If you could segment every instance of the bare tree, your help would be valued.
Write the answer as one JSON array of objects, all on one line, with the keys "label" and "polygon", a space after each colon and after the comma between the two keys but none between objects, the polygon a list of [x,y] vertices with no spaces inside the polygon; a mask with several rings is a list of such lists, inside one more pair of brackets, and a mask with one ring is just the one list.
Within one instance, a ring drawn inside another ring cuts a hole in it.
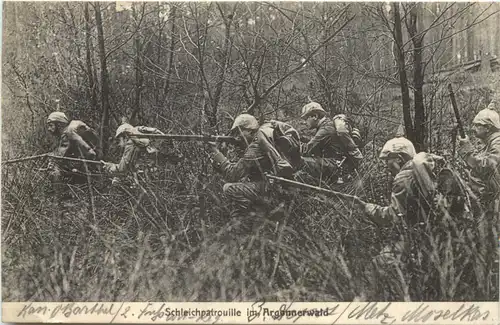
[{"label": "bare tree", "polygon": [[89,3],[87,1],[84,5],[85,32],[85,43],[86,65],[86,69],[88,84],[87,92],[91,102],[93,110],[97,111],[97,92],[96,85],[94,79],[93,69],[92,64],[92,49],[93,51],[92,43],[90,21],[89,7]]},{"label": "bare tree", "polygon": [[101,109],[102,111],[100,127],[100,138],[99,147],[105,154],[107,151],[107,140],[109,136],[109,119],[110,109],[109,96],[110,92],[108,71],[107,66],[107,60],[105,48],[105,43],[101,10],[101,5],[98,1],[94,6],[98,36],[98,49],[100,62],[101,86]]}]

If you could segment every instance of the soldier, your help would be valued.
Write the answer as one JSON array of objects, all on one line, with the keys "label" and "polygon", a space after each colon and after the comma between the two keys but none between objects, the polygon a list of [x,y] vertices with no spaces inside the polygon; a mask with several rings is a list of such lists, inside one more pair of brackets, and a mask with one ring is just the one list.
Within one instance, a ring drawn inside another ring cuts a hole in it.
[{"label": "soldier", "polygon": [[[134,181],[137,182],[136,167],[136,163],[141,155],[146,152],[152,154],[158,151],[150,145],[150,140],[145,138],[133,137],[129,135],[138,135],[146,133],[151,134],[164,134],[156,128],[141,126],[135,127],[127,123],[124,123],[117,128],[115,138],[119,140],[119,145],[123,150],[122,158],[118,164],[101,161],[105,172],[116,175],[130,173],[134,176]],[[119,183],[119,178],[114,177],[112,183],[114,184]]]},{"label": "soldier", "polygon": [[[58,138],[53,155],[60,157],[81,158],[93,160],[96,159],[95,147],[97,142],[97,138],[93,130],[87,126],[84,122],[78,120],[74,120],[70,122],[66,115],[62,112],[52,112],[47,119],[47,125],[48,131]],[[49,163],[50,177],[55,186],[60,188],[62,177],[68,177],[72,169],[67,161],[61,160],[57,160],[54,162]]]},{"label": "soldier", "polygon": [[[372,222],[380,226],[392,226],[392,236],[377,257],[373,260],[375,270],[382,270],[381,274],[385,274],[391,290],[396,290],[406,301],[410,301],[411,290],[418,289],[419,285],[414,283],[410,286],[411,272],[415,269],[424,269],[423,263],[427,263],[429,257],[422,255],[423,248],[429,243],[425,240],[428,235],[434,236],[434,232],[439,232],[443,213],[449,218],[453,218],[457,222],[465,222],[470,219],[470,211],[474,211],[475,198],[471,192],[467,190],[464,183],[457,174],[446,168],[446,163],[442,157],[433,154],[422,152],[416,154],[413,144],[404,137],[397,137],[387,142],[384,146],[379,157],[385,161],[390,173],[394,176],[390,204],[384,207],[374,204],[362,202],[364,212]],[[375,278],[371,277],[371,286],[376,286]],[[432,229],[432,234],[428,233]]]},{"label": "soldier", "polygon": [[471,169],[470,176],[470,185],[473,190],[481,199],[487,211],[493,215],[495,212],[498,217],[499,210],[500,186],[500,119],[499,115],[496,111],[489,109],[484,109],[477,114],[473,121],[473,131],[476,137],[482,141],[485,145],[479,154],[475,155],[473,146],[467,136],[464,138],[459,138],[460,142],[459,154]]},{"label": "soldier", "polygon": [[270,173],[286,177],[291,177],[293,170],[291,165],[280,153],[275,146],[274,131],[273,123],[267,123],[261,126],[253,115],[243,114],[236,118],[231,129],[231,133],[236,135],[239,141],[243,141],[247,146],[242,158],[234,163],[230,162],[217,148],[216,143],[210,143],[211,158],[215,167],[223,176],[228,183],[224,185],[223,192],[234,205],[231,215],[234,217],[240,216],[250,208],[263,208],[266,204],[265,198],[268,194],[267,184],[264,173]]},{"label": "soldier", "polygon": [[348,172],[353,171],[360,163],[363,158],[363,156],[350,134],[350,127],[346,122],[345,115],[338,115],[332,119],[328,117],[326,112],[319,103],[312,102],[305,105],[302,109],[301,118],[306,120],[307,125],[311,129],[316,129],[316,134],[307,144],[302,147],[302,169],[316,179],[319,179],[328,183],[337,181],[339,174],[339,163],[345,158],[343,164]]},{"label": "soldier", "polygon": [[[389,171],[394,177],[390,205],[385,207],[369,203],[364,203],[363,210],[372,222],[380,226],[394,225],[394,231],[389,241],[384,247],[380,253],[373,261],[374,270],[382,270],[389,274],[390,289],[396,289],[406,302],[410,300],[408,279],[405,275],[407,274],[405,266],[408,262],[415,243],[411,243],[411,238],[419,237],[414,234],[424,220],[428,219],[427,215],[432,208],[434,184],[429,174],[435,166],[437,160],[443,160],[440,157],[425,153],[416,154],[413,144],[403,136],[388,141],[384,146],[379,157],[384,160]],[[375,277],[380,274],[375,272],[369,278],[373,290],[376,285]]]},{"label": "soldier", "polygon": [[[478,139],[485,145],[478,154],[474,154],[474,148],[467,136],[464,138],[459,138],[459,154],[471,169],[469,173],[469,184],[473,191],[479,198],[485,212],[485,218],[479,218],[479,224],[478,228],[483,239],[481,242],[482,250],[482,254],[487,264],[489,269],[498,270],[498,267],[494,267],[494,260],[491,256],[498,256],[497,251],[498,227],[500,212],[500,119],[499,115],[496,111],[487,108],[479,112],[475,117],[473,121],[473,132]],[[493,277],[498,279],[498,271],[495,271]]]}]

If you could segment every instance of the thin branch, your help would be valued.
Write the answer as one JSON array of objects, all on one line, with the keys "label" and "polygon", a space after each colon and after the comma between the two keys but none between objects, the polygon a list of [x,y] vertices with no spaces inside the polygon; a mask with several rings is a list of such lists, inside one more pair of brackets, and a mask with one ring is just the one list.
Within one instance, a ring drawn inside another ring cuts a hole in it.
[{"label": "thin branch", "polygon": [[302,63],[279,79],[274,82],[263,94],[263,98],[267,97],[272,90],[293,74],[299,70],[310,61],[312,57],[332,39],[349,23],[355,18],[355,15],[347,19],[340,27],[340,28],[331,35],[323,42],[314,49],[309,56],[304,59]]},{"label": "thin branch", "polygon": [[112,49],[106,54],[104,59],[106,60],[111,54],[115,52],[129,42],[141,28],[140,26],[141,26],[143,19],[145,15],[144,13],[145,11],[145,4],[143,4],[142,9],[140,20],[138,24],[137,23],[137,27],[134,32],[132,32],[126,40],[120,44],[116,46]]}]

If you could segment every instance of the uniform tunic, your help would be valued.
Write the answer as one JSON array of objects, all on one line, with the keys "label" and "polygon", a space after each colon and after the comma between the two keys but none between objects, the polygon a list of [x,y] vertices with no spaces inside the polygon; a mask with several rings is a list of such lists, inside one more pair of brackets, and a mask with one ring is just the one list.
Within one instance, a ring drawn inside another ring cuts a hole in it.
[{"label": "uniform tunic", "polygon": [[[84,139],[84,137],[89,135],[93,138],[97,139],[94,131],[83,122],[78,120],[73,120],[64,128],[58,140],[55,150],[53,151],[53,155],[60,157],[81,158],[93,160],[96,158],[93,146]],[[61,181],[61,177],[67,173],[76,164],[63,160],[55,160],[53,164],[51,162],[49,168],[51,168],[50,177],[56,183]]]},{"label": "uniform tunic", "polygon": [[500,195],[500,130],[490,135],[486,141],[486,145],[479,154],[473,156],[473,150],[472,146],[464,146],[460,148],[459,153],[465,160],[471,169],[470,176],[470,185],[473,190],[481,199],[489,211],[493,209],[498,213],[498,203]]},{"label": "uniform tunic", "polygon": [[350,135],[346,122],[342,119],[331,119],[325,116],[319,122],[316,134],[307,144],[302,147],[303,165],[302,169],[315,178],[320,179],[325,179],[327,182],[337,176],[338,170],[337,161],[340,161],[345,155],[346,159],[343,165],[351,169],[356,168],[364,157]]},{"label": "uniform tunic", "polygon": [[374,260],[377,269],[384,269],[389,275],[389,281],[396,291],[400,291],[400,296],[409,299],[409,279],[404,276],[405,272],[401,271],[406,265],[404,261],[408,261],[410,254],[418,249],[423,240],[422,230],[431,212],[435,188],[435,184],[432,177],[435,165],[435,156],[425,153],[419,153],[414,158],[403,165],[400,171],[393,180],[390,204],[386,206],[381,206],[374,204],[368,204],[366,212],[370,220],[380,226],[392,226],[392,236]]},{"label": "uniform tunic", "polygon": [[[136,170],[138,162],[143,154],[147,152],[156,151],[150,145],[150,140],[145,138],[140,138],[132,137],[134,138],[129,138],[126,142],[120,162],[117,164],[111,163],[107,163],[106,172],[113,174],[119,174],[134,173]],[[146,134],[159,134],[161,133],[158,129],[150,127],[143,126],[135,127],[136,132]]]},{"label": "uniform tunic", "polygon": [[289,177],[292,172],[292,167],[280,154],[274,146],[274,140],[273,138],[274,130],[271,124],[263,124],[257,131],[252,141],[248,146],[242,158],[235,162],[231,162],[218,150],[213,156],[214,166],[222,175],[227,182],[224,186],[223,190],[226,195],[235,205],[232,215],[240,214],[249,208],[253,204],[260,205],[264,203],[264,198],[267,194],[267,188],[264,173],[270,173],[276,175]]}]

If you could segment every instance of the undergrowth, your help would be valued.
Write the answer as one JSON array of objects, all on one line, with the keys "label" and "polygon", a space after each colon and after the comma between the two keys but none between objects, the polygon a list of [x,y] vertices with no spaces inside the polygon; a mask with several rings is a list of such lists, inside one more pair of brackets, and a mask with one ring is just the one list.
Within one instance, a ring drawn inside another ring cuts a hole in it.
[{"label": "undergrowth", "polygon": [[[92,177],[90,191],[87,183],[67,187],[73,197],[62,204],[57,202],[45,174],[37,170],[37,161],[3,170],[2,209],[3,301],[254,301],[260,299],[271,301],[350,301],[360,294],[370,262],[383,246],[385,231],[366,221],[360,213],[334,198],[294,189],[284,189],[272,183],[272,200],[274,207],[282,203],[285,208],[280,220],[276,220],[264,214],[243,216],[239,219],[230,219],[226,202],[222,195],[223,180],[207,166],[199,148],[181,148],[186,154],[185,159],[175,164],[160,162],[154,171],[140,174],[139,186],[125,182],[111,187],[109,177]],[[481,275],[491,289],[477,289],[474,254],[481,250],[469,242],[477,239],[472,229],[472,237],[456,235],[439,237],[433,254],[438,257],[434,265],[427,265],[425,270],[407,270],[423,288],[433,283],[437,288],[414,293],[423,300],[491,300],[496,294],[493,276],[486,274]],[[337,189],[383,205],[388,203],[388,177],[373,156],[367,159],[357,179]],[[381,291],[370,297],[377,300],[402,300],[401,296]],[[448,256],[448,248],[466,256]],[[461,273],[464,264],[474,266]],[[470,247],[468,253],[460,250],[463,245]],[[453,293],[448,289],[451,284],[457,286]],[[457,229],[462,234],[467,229]],[[457,242],[449,242],[448,237]]]}]

